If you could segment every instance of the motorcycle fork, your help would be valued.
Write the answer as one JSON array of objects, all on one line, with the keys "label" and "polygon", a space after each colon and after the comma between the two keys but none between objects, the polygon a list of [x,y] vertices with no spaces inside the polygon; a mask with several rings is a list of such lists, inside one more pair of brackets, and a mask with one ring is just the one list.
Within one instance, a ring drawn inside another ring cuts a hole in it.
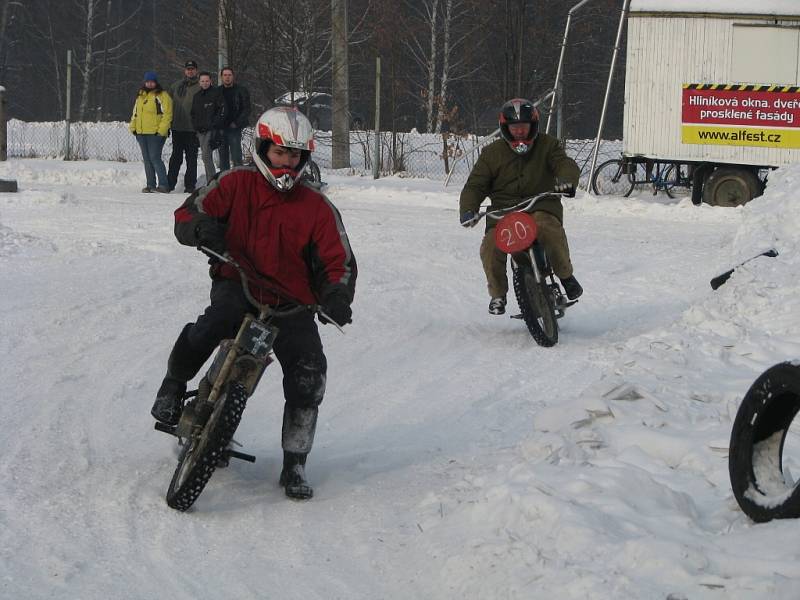
[{"label": "motorcycle fork", "polygon": [[239,356],[241,347],[240,341],[254,318],[251,314],[247,314],[243,320],[236,337],[228,349],[227,354],[212,383],[212,388],[207,399],[208,402],[213,404],[216,400],[229,375],[235,361]]}]

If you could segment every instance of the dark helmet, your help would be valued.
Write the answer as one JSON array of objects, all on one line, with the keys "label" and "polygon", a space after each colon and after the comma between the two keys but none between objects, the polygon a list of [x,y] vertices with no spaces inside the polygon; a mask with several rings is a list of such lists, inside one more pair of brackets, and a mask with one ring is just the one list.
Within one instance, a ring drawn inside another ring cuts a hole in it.
[{"label": "dark helmet", "polygon": [[[499,117],[499,121],[500,131],[503,138],[509,145],[513,151],[519,154],[526,154],[532,147],[534,141],[538,134],[539,118],[539,112],[532,102],[526,99],[520,98],[515,98],[507,102],[502,106]],[[515,124],[517,123],[531,123],[530,131],[527,139],[523,140],[516,140],[511,134],[508,128],[508,124]]]}]

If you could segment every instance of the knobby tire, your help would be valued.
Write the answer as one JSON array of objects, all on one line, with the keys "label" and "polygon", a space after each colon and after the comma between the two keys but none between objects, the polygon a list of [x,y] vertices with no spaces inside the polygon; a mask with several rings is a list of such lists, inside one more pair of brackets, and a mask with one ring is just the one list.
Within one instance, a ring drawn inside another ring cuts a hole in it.
[{"label": "knobby tire", "polygon": [[166,497],[167,503],[171,508],[184,512],[191,507],[205,487],[232,439],[241,419],[242,413],[246,405],[247,395],[245,388],[237,382],[230,382],[222,391],[202,431],[198,436],[187,441],[187,445],[182,449],[178,464],[168,489]]},{"label": "knobby tire", "polygon": [[526,325],[531,335],[538,344],[544,347],[554,346],[558,340],[558,325],[552,295],[546,281],[537,282],[531,265],[519,264],[515,270],[513,282],[516,296]]}]

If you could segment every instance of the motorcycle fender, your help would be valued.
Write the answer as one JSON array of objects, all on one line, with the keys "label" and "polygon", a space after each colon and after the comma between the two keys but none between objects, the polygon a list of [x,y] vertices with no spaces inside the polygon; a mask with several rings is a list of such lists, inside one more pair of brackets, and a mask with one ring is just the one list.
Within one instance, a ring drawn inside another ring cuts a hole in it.
[{"label": "motorcycle fender", "polygon": [[242,384],[247,391],[248,396],[252,395],[260,380],[266,368],[272,361],[271,355],[263,359],[248,355],[243,355],[234,362],[229,378],[230,381],[236,381]]}]

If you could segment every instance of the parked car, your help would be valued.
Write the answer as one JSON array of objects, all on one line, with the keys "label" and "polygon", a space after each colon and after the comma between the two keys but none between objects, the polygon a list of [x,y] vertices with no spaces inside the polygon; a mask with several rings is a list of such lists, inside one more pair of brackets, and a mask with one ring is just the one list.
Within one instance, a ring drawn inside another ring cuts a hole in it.
[{"label": "parked car", "polygon": [[[304,93],[294,93],[294,103],[310,120],[314,129],[328,131],[332,130],[332,95],[327,93],[315,92],[309,96]],[[363,129],[365,125],[365,121],[364,117],[356,112],[350,111],[350,130],[357,130]],[[292,104],[292,96],[289,92],[274,100],[276,105],[288,105]]]}]

